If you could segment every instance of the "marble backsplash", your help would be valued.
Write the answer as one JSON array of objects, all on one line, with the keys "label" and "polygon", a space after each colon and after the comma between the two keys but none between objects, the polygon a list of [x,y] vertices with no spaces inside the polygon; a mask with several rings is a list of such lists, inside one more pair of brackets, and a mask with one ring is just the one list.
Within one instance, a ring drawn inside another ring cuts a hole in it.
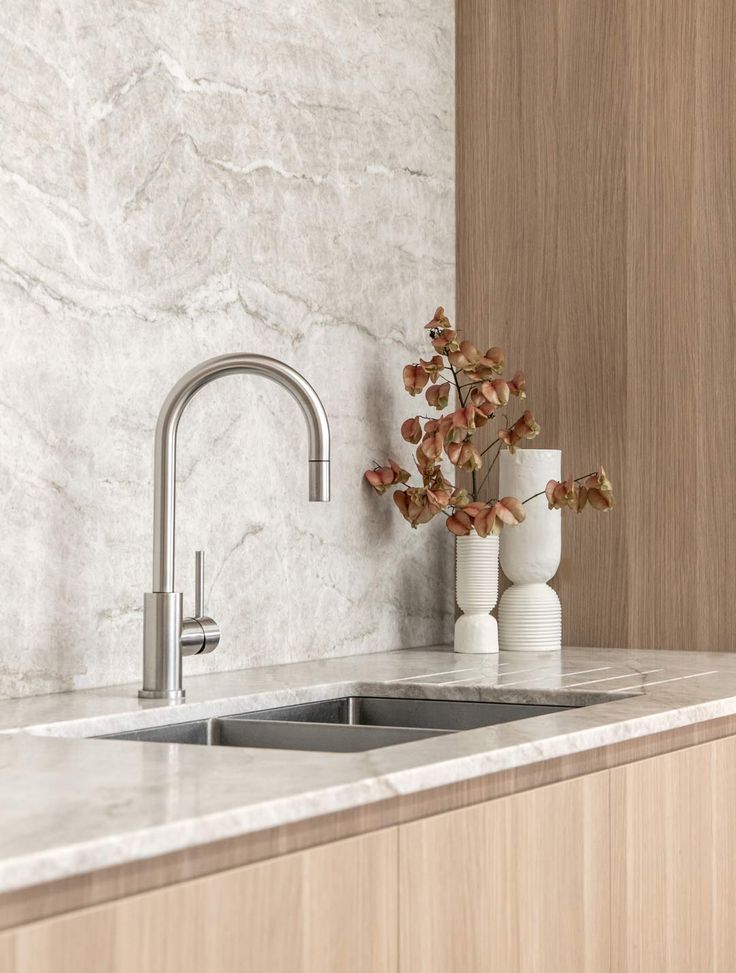
[{"label": "marble backsplash", "polygon": [[224,639],[213,656],[184,663],[187,674],[441,642],[452,633],[452,544],[441,523],[412,533],[387,498],[376,498],[360,480],[367,464],[399,449],[398,423],[412,408],[401,387],[401,366],[421,351],[421,328],[439,302],[454,308],[454,4],[447,0],[192,0],[185,4],[142,0],[6,0],[1,20],[0,153],[0,579],[6,631],[0,650],[0,696],[16,696],[135,680],[140,676],[142,593],[150,587],[153,428],[162,399],[178,376],[202,358],[239,349],[281,358],[303,372],[320,392],[333,432],[333,503],[307,503],[306,431],[295,403],[277,387],[252,377],[228,378],[200,392],[181,425],[178,482],[177,579],[192,609],[194,548],[208,551],[207,608],[221,624]]}]

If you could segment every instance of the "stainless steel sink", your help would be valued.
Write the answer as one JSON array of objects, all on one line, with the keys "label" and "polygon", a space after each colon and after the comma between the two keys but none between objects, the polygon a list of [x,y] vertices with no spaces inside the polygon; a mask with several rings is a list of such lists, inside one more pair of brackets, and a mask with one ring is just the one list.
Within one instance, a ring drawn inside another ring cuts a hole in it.
[{"label": "stainless steel sink", "polygon": [[269,720],[379,727],[393,727],[431,729],[451,732],[518,720],[568,709],[572,707],[500,702],[484,702],[457,700],[441,700],[363,696],[351,696],[292,705],[242,715],[235,718],[246,720]]},{"label": "stainless steel sink", "polygon": [[498,724],[566,710],[573,707],[563,706],[490,702],[352,696],[299,704],[219,718],[212,718],[108,735],[102,738],[110,739],[215,746],[255,747],[336,752],[366,751],[454,732]]}]

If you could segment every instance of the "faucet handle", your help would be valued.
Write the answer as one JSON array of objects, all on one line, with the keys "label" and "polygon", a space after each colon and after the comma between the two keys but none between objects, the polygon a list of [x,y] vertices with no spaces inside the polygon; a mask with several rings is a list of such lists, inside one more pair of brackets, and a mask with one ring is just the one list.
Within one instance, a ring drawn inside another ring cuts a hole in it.
[{"label": "faucet handle", "polygon": [[197,619],[204,615],[204,596],[205,574],[205,553],[202,549],[195,552],[195,609],[194,614]]},{"label": "faucet handle", "polygon": [[205,552],[199,549],[195,554],[195,605],[194,616],[183,619],[181,637],[180,641],[182,653],[186,655],[204,654],[213,651],[218,645],[220,638],[220,632],[219,627],[213,619],[205,615],[204,602],[205,572]]}]

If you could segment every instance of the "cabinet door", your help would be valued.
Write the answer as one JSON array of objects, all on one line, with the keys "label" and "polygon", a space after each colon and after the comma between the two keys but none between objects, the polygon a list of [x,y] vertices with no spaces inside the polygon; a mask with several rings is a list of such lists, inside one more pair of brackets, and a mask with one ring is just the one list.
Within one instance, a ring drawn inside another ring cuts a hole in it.
[{"label": "cabinet door", "polygon": [[605,973],[610,965],[609,774],[601,772],[401,826],[399,840],[400,904],[400,970],[408,973]]},{"label": "cabinet door", "polygon": [[397,969],[397,829],[389,829],[253,865],[247,866],[26,926],[0,936],[0,973],[208,973],[394,973]]},{"label": "cabinet door", "polygon": [[621,973],[732,973],[736,965],[736,739],[728,738],[628,765],[611,771],[612,861],[612,919],[613,971]]}]

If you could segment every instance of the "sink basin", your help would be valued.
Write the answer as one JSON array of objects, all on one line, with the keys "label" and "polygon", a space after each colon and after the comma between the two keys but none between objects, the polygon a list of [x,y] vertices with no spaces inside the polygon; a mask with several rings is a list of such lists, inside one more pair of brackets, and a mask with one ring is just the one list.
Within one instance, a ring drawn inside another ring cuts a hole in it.
[{"label": "sink basin", "polygon": [[288,722],[257,719],[249,713],[241,716],[207,719],[109,735],[107,739],[130,740],[165,743],[325,751],[332,752],[353,752],[373,749],[433,736],[449,731],[426,729],[407,729],[399,727],[363,727],[352,725]]},{"label": "sink basin", "polygon": [[103,739],[127,740],[211,746],[255,747],[336,752],[365,751],[460,731],[503,723],[566,710],[573,707],[563,706],[491,702],[350,696],[314,702],[297,704],[225,717],[205,719],[107,735]]},{"label": "sink basin", "polygon": [[378,727],[420,728],[447,731],[457,731],[508,722],[568,709],[572,707],[513,703],[378,697],[366,696],[351,696],[292,705],[242,715],[235,718],[246,720],[271,720]]}]

